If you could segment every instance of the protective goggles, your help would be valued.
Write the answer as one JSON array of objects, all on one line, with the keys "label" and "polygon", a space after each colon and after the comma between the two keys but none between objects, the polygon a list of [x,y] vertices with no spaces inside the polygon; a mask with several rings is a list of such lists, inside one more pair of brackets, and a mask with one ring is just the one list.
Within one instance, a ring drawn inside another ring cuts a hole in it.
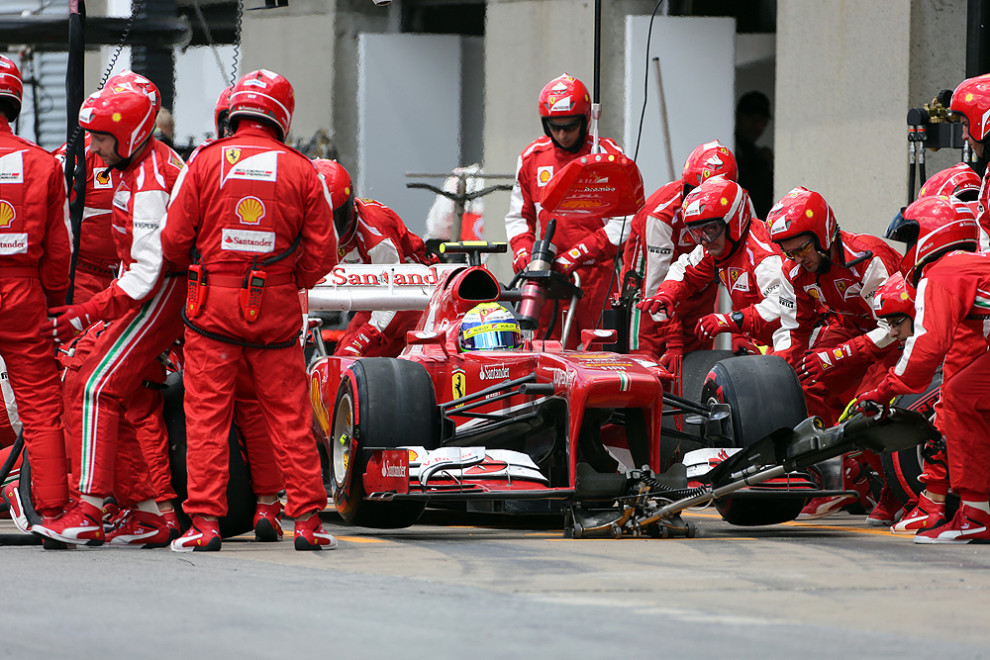
[{"label": "protective goggles", "polygon": [[809,240],[793,249],[789,250],[782,249],[783,255],[789,259],[796,260],[809,253],[814,247],[814,239],[809,239]]},{"label": "protective goggles", "polygon": [[565,124],[560,124],[547,120],[546,123],[548,130],[556,132],[570,132],[576,130],[581,126],[581,119],[577,119]]},{"label": "protective goggles", "polygon": [[699,244],[703,242],[711,242],[717,239],[725,231],[726,225],[722,219],[717,219],[700,225],[688,226],[687,228],[690,235],[695,242]]}]

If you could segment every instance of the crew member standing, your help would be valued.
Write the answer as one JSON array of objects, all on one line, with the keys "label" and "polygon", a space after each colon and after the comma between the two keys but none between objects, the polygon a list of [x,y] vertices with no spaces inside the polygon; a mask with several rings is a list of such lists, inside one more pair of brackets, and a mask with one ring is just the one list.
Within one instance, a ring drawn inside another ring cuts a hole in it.
[{"label": "crew member standing", "polygon": [[235,384],[240,368],[246,366],[282,466],[288,499],[286,514],[295,519],[295,549],[312,550],[335,547],[336,540],[322,528],[318,514],[327,505],[319,458],[312,436],[304,358],[299,341],[302,313],[298,289],[309,289],[336,264],[336,236],[326,187],[309,159],[284,144],[294,107],[293,87],[282,75],[261,69],[242,77],[231,94],[229,119],[235,135],[201,146],[193,155],[173,195],[161,241],[167,258],[189,265],[190,286],[183,314],[186,322],[184,380],[186,391],[188,497],[183,508],[192,518],[192,527],[171,545],[174,551],[220,550],[221,542],[217,518],[227,513],[228,435],[233,412]]},{"label": "crew member standing", "polygon": [[[19,70],[12,60],[0,54],[0,354],[6,363],[9,382],[17,401],[32,473],[31,494],[35,509],[45,518],[61,511],[68,502],[65,449],[60,421],[62,407],[58,371],[52,337],[39,335],[38,328],[44,322],[47,306],[63,304],[69,284],[69,271],[72,245],[63,172],[57,160],[38,146],[13,134],[9,125],[20,113],[23,86]],[[18,488],[12,483],[3,492],[11,508],[11,516],[22,531],[27,531],[28,527]]]},{"label": "crew member standing", "polygon": [[[517,273],[526,269],[531,260],[534,241],[541,236],[551,218],[540,206],[543,190],[552,177],[572,161],[592,153],[593,139],[588,130],[591,117],[591,103],[587,88],[581,81],[565,73],[546,84],[539,97],[539,110],[545,135],[530,144],[519,157],[509,211],[505,218],[506,232],[513,254],[513,270]],[[557,258],[553,267],[566,275],[577,272],[584,295],[576,306],[575,319],[578,328],[596,328],[612,281],[613,260],[631,225],[626,217],[590,218],[558,222],[552,242],[557,248]],[[600,138],[599,145],[605,154],[622,154],[618,144],[607,138]],[[562,323],[557,320],[550,337],[560,337]],[[548,313],[539,320],[541,334],[550,321]],[[569,347],[575,346],[579,338],[572,336],[567,343]],[[560,319],[566,315],[562,309]]]}]

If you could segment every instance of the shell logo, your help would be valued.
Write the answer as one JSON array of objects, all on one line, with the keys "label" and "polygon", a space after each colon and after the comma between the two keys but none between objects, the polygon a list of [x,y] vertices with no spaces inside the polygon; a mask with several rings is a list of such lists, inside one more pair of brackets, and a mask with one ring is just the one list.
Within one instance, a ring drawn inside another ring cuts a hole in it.
[{"label": "shell logo", "polygon": [[974,98],[974,95],[971,93],[967,93],[965,97],[965,100],[968,102],[972,102]]},{"label": "shell logo", "polygon": [[8,202],[4,200],[0,200],[0,228],[6,228],[11,225],[16,216],[14,207]]},{"label": "shell logo", "polygon": [[256,224],[266,215],[266,209],[263,203],[256,197],[250,196],[241,199],[236,206],[235,211],[242,223],[249,224]]},{"label": "shell logo", "polygon": [[719,201],[721,206],[725,206],[728,205],[729,202],[728,202],[727,198],[723,197],[721,197]]},{"label": "shell logo", "polygon": [[95,178],[100,184],[105,185],[109,183],[111,177],[108,169],[96,171]]},{"label": "shell logo", "polygon": [[114,112],[111,118],[113,122],[120,122],[122,118],[122,115],[118,112]]},{"label": "shell logo", "polygon": [[542,183],[546,183],[551,177],[549,170],[543,169],[539,174],[539,181]]},{"label": "shell logo", "polygon": [[909,297],[907,293],[905,292],[901,292],[900,295],[900,299],[903,301],[905,301],[909,299]]},{"label": "shell logo", "polygon": [[814,212],[810,209],[805,210],[805,214],[808,218],[812,218],[814,216]]}]

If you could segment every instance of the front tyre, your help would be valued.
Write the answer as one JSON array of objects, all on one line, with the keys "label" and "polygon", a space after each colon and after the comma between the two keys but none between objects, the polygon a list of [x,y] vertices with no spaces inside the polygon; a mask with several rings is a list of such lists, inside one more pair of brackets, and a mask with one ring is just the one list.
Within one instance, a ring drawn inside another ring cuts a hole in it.
[{"label": "front tyre", "polygon": [[367,463],[363,448],[391,449],[401,446],[420,446],[430,449],[437,447],[439,438],[439,417],[432,380],[423,366],[412,361],[389,358],[365,358],[353,363],[342,379],[335,402],[331,430],[330,472],[334,503],[338,512],[346,523],[373,528],[402,528],[414,524],[425,508],[424,501],[365,501],[363,478]]}]

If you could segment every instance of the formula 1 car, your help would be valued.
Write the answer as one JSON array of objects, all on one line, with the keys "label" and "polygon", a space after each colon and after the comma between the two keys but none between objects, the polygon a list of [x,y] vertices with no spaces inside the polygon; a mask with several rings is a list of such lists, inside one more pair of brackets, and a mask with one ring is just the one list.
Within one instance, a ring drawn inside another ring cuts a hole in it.
[{"label": "formula 1 car", "polygon": [[[614,330],[583,329],[583,350],[565,350],[560,342],[528,337],[517,350],[460,352],[457,336],[463,314],[479,303],[495,301],[511,304],[521,299],[519,291],[504,287],[480,261],[481,252],[505,250],[503,245],[447,245],[447,251],[469,252],[472,265],[340,266],[310,294],[310,310],[411,309],[426,307],[416,329],[407,335],[408,345],[399,357],[354,359],[320,355],[309,365],[315,434],[324,452],[334,503],[345,522],[368,527],[397,528],[415,524],[428,502],[488,502],[496,512],[519,500],[558,502],[573,535],[606,527],[623,533],[688,534],[694,532],[673,510],[653,519],[659,503],[700,496],[733,471],[718,464],[738,465],[748,460],[776,458],[772,452],[747,453],[767,438],[790,434],[807,416],[802,393],[793,370],[778,356],[745,356],[720,361],[710,370],[698,401],[673,394],[678,377],[650,359],[600,350],[617,338]],[[792,466],[711,497],[724,519],[737,524],[772,524],[795,518],[809,498],[842,493],[836,481],[823,483],[813,464],[791,458]],[[544,286],[544,295],[556,287],[566,295],[577,295],[575,289],[560,281]],[[548,280],[560,274],[531,269],[528,281]],[[665,415],[698,430],[692,433],[663,423]],[[634,500],[637,513],[616,524]],[[746,466],[755,475],[764,464]]]}]

